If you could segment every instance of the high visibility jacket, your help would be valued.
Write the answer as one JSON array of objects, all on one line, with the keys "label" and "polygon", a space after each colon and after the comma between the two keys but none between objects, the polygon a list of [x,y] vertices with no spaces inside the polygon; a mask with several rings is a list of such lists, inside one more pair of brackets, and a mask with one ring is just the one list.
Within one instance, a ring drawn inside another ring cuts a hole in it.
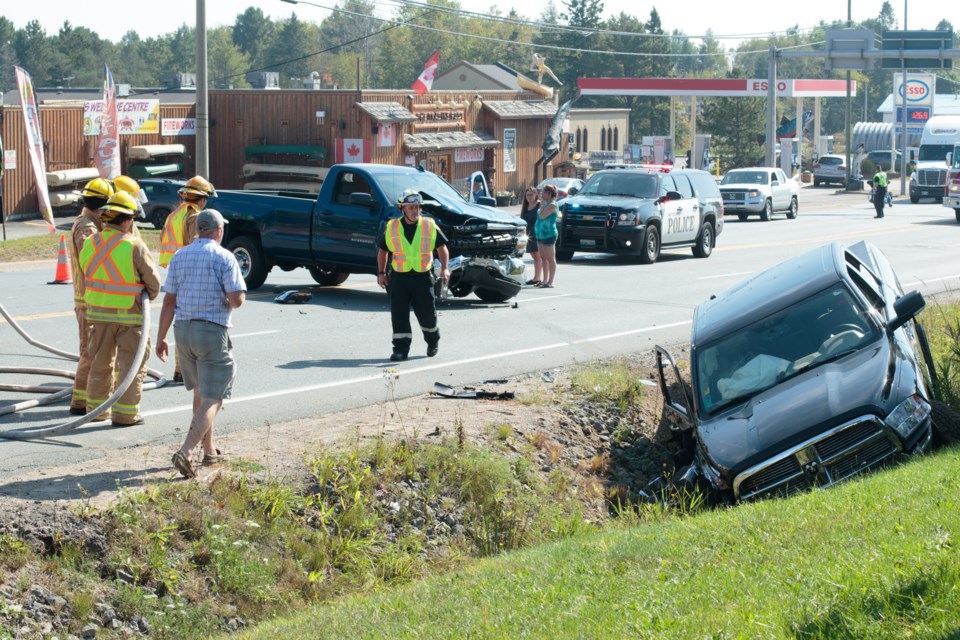
[{"label": "high visibility jacket", "polygon": [[393,270],[399,272],[407,272],[413,270],[419,272],[427,272],[432,265],[437,229],[435,221],[421,216],[412,242],[407,242],[400,219],[393,219],[388,221],[385,234],[386,244],[392,255],[391,265]]},{"label": "high visibility jacket", "polygon": [[884,187],[884,188],[888,186],[886,173],[881,170],[874,174],[873,179],[874,184],[879,187]]},{"label": "high visibility jacket", "polygon": [[[93,321],[119,321],[125,323],[140,323],[143,314],[132,311],[139,296],[144,289],[144,285],[135,267],[133,254],[136,241],[133,237],[118,230],[108,227],[86,240],[80,255],[80,264],[83,270],[85,289],[84,297],[88,307],[88,320]],[[115,311],[99,315],[95,307],[110,310],[131,311],[128,313],[119,313]]]},{"label": "high visibility jacket", "polygon": [[99,212],[84,207],[81,213],[73,223],[71,231],[71,241],[69,245],[74,293],[74,303],[76,308],[86,308],[86,303],[84,298],[85,286],[83,271],[80,265],[80,256],[85,240],[101,230],[103,226],[99,218]]},{"label": "high visibility jacket", "polygon": [[162,232],[159,262],[160,267],[167,267],[175,253],[181,248],[194,240],[186,237],[187,226],[186,221],[188,216],[199,211],[199,206],[191,202],[182,202],[178,208],[168,215]]}]

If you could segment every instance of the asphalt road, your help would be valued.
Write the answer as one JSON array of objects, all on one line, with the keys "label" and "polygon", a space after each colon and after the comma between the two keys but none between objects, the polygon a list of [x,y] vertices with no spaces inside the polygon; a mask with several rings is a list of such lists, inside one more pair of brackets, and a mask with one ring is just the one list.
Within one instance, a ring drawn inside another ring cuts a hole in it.
[{"label": "asphalt road", "polygon": [[[232,334],[239,371],[232,398],[217,419],[218,432],[225,433],[341,410],[428,391],[436,380],[456,387],[602,357],[651,349],[655,343],[682,345],[689,337],[691,314],[697,303],[760,270],[826,242],[852,243],[867,238],[888,255],[905,289],[918,289],[928,295],[960,287],[960,266],[956,261],[960,230],[952,211],[934,203],[913,205],[899,200],[884,220],[876,220],[866,195],[803,187],[799,217],[792,221],[779,214],[768,223],[728,216],[716,250],[709,259],[694,259],[689,249],[665,252],[658,264],[647,266],[603,254],[579,254],[559,268],[554,290],[525,289],[515,301],[490,305],[472,297],[449,301],[440,309],[440,356],[428,360],[418,335],[408,362],[390,364],[390,324],[387,300],[372,276],[353,276],[339,287],[325,288],[315,285],[306,270],[272,271],[264,287],[250,294],[247,303],[235,313]],[[147,392],[141,406],[147,424],[123,430],[91,425],[47,442],[0,440],[0,494],[6,478],[52,465],[83,462],[132,446],[147,444],[175,448],[190,421],[190,396],[180,385]],[[47,285],[54,272],[54,260],[17,269],[0,268],[0,303],[34,339],[69,352],[78,348],[70,286]],[[0,366],[73,369],[73,364],[29,345],[0,319]],[[58,424],[68,418],[66,403],[0,417],[0,430]],[[302,305],[277,305],[272,298],[290,288],[313,292],[313,301]],[[35,396],[0,391],[0,406]],[[162,364],[154,356],[149,365],[172,376],[173,362]],[[28,377],[3,374],[0,381],[23,383]],[[159,303],[154,304],[151,335],[155,338]],[[33,383],[64,380],[32,378]]]}]

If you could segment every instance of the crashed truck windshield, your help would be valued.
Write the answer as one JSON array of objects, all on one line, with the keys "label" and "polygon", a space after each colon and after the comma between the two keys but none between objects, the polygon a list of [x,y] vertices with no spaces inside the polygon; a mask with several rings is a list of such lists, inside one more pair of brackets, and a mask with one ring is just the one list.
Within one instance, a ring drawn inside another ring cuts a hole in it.
[{"label": "crashed truck windshield", "polygon": [[838,284],[815,295],[732,333],[697,350],[697,391],[704,413],[711,414],[744,401],[783,381],[857,350],[879,338],[880,330],[845,286]]},{"label": "crashed truck windshield", "polygon": [[577,195],[584,196],[615,196],[637,198],[658,198],[658,185],[657,176],[652,174],[628,172],[620,170],[613,170],[599,173],[591,177]]},{"label": "crashed truck windshield", "polygon": [[457,190],[448,183],[434,174],[427,172],[402,172],[390,171],[388,166],[378,170],[371,170],[391,202],[398,202],[401,193],[408,189],[412,189],[425,195],[436,198],[451,199],[462,201],[463,197]]}]

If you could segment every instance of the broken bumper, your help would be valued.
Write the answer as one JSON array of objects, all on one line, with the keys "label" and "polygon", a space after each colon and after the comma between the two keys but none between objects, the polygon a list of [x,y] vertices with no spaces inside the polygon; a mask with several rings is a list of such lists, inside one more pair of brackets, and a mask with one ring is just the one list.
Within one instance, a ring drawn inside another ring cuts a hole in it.
[{"label": "broken bumper", "polygon": [[513,257],[503,259],[477,258],[459,256],[450,260],[448,265],[451,273],[449,288],[460,287],[465,287],[486,289],[503,293],[508,297],[512,297],[518,294],[522,285],[522,278],[525,266],[521,259]]}]

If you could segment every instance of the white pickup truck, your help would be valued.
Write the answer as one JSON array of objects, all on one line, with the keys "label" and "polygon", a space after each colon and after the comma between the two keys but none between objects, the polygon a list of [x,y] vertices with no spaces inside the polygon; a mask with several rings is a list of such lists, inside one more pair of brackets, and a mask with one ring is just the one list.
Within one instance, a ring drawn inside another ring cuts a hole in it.
[{"label": "white pickup truck", "polygon": [[728,172],[721,181],[719,186],[723,200],[725,213],[736,214],[742,222],[752,215],[759,215],[761,220],[766,221],[776,212],[785,212],[788,219],[795,219],[798,213],[799,185],[795,179],[789,179],[781,169],[765,167],[737,168]]}]

